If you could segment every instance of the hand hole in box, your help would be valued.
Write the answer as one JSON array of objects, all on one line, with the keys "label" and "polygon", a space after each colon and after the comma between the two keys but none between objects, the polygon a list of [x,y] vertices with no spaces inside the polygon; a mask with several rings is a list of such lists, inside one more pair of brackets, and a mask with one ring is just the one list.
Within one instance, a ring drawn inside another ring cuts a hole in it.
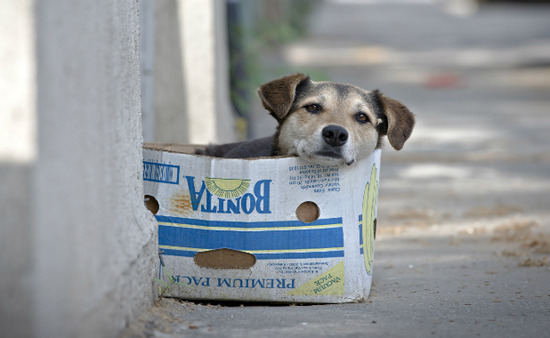
[{"label": "hand hole in box", "polygon": [[144,197],[144,201],[146,208],[150,211],[155,215],[158,213],[160,207],[158,202],[155,197],[154,197],[150,195],[145,195]]},{"label": "hand hole in box", "polygon": [[250,253],[226,248],[216,249],[197,253],[194,257],[194,263],[201,267],[221,269],[250,269],[256,262],[256,257]]},{"label": "hand hole in box", "polygon": [[310,223],[316,221],[320,216],[320,210],[317,204],[311,201],[307,201],[302,203],[301,203],[296,210],[296,214],[298,219],[303,222],[306,223]]}]

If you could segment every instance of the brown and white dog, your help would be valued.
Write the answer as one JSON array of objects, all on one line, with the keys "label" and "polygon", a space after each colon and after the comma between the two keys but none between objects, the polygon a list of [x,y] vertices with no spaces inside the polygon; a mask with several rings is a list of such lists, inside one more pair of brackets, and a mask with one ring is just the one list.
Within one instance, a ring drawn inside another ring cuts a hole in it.
[{"label": "brown and white dog", "polygon": [[270,82],[260,86],[258,92],[264,106],[279,123],[277,130],[273,136],[255,140],[221,145],[212,145],[203,150],[197,150],[197,154],[230,158],[245,158],[290,155],[299,156],[307,161],[322,164],[343,164],[350,165],[367,157],[377,148],[381,147],[383,136],[387,135],[389,142],[396,150],[400,150],[411,134],[415,123],[414,115],[401,103],[384,95],[377,90],[367,91],[352,85],[329,82],[315,82],[303,74],[294,74]]}]

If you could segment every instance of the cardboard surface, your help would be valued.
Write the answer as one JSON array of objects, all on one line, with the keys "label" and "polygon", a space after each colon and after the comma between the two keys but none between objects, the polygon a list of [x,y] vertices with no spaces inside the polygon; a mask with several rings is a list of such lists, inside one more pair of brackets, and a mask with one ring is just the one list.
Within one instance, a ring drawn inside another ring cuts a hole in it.
[{"label": "cardboard surface", "polygon": [[371,283],[380,157],[380,150],[376,150],[369,158],[351,166],[329,166],[312,164],[295,157],[255,159],[228,159],[186,154],[190,146],[145,145],[144,150],[144,190],[148,200],[147,205],[158,211],[155,215],[159,223],[159,246],[165,266],[159,269],[160,278],[166,278],[165,270],[179,282],[168,290],[168,295],[188,299],[199,299],[312,303],[337,303],[363,300],[369,295]]}]

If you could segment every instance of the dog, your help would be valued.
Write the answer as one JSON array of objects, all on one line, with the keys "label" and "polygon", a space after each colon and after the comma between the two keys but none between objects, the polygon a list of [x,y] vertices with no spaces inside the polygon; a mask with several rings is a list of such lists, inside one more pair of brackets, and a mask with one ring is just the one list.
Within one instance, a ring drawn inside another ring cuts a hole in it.
[{"label": "dog", "polygon": [[258,93],[264,107],[279,122],[274,136],[254,140],[220,145],[210,145],[204,149],[197,149],[197,154],[229,158],[246,158],[280,156],[298,156],[310,162],[328,165],[349,165],[366,158],[376,149],[382,146],[385,135],[394,149],[400,150],[411,135],[415,122],[414,114],[400,102],[384,95],[378,90],[368,91],[352,85],[332,82],[314,82],[306,75],[297,73],[274,80],[260,86]]}]

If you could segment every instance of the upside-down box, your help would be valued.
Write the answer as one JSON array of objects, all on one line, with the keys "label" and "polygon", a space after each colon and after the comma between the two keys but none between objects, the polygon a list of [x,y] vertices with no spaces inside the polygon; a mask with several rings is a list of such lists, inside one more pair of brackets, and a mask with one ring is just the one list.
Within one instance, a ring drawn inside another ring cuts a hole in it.
[{"label": "upside-down box", "polygon": [[187,146],[149,144],[144,147],[144,188],[148,206],[154,212],[159,224],[159,245],[162,265],[158,271],[168,285],[165,295],[187,299],[195,299],[311,303],[337,303],[359,301],[367,298],[371,287],[378,189],[380,150],[376,150],[369,158],[349,166],[332,166],[312,164],[295,157],[251,159],[225,159],[189,154],[194,148]]}]

